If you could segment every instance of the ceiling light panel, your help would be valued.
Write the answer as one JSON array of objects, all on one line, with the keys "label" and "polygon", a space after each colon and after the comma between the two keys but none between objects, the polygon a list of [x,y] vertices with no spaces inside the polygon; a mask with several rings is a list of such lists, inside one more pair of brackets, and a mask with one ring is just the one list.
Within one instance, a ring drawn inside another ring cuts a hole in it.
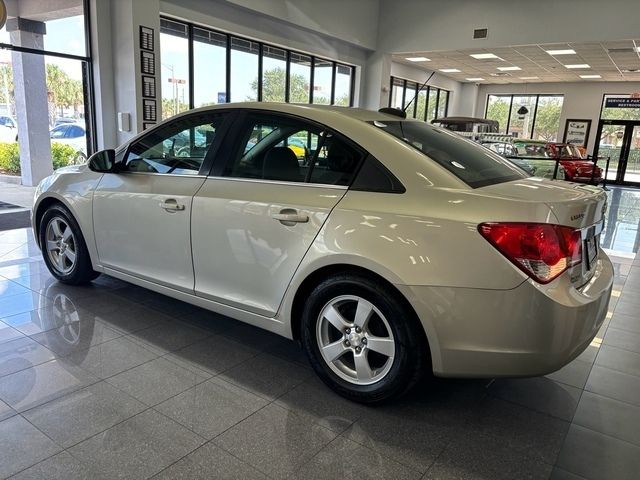
[{"label": "ceiling light panel", "polygon": [[459,73],[462,71],[456,68],[444,68],[439,70],[444,73]]},{"label": "ceiling light panel", "polygon": [[490,59],[497,59],[502,60],[501,58],[496,55],[492,53],[481,53],[477,54],[470,54],[469,56],[479,60]]},{"label": "ceiling light panel", "polygon": [[568,69],[587,69],[591,68],[589,64],[571,64],[567,65],[563,65]]},{"label": "ceiling light panel", "polygon": [[510,66],[506,67],[497,67],[498,70],[503,71],[517,71],[521,70],[521,68],[517,66]]},{"label": "ceiling light panel", "polygon": [[431,61],[430,59],[422,56],[417,56],[419,57],[405,57],[406,60],[413,62],[426,62]]},{"label": "ceiling light panel", "polygon": [[576,51],[572,49],[559,49],[555,50],[545,50],[548,54],[553,56],[560,55],[575,55]]},{"label": "ceiling light panel", "polygon": [[597,79],[602,78],[601,75],[595,74],[590,74],[586,75],[579,75],[580,78],[585,79]]},{"label": "ceiling light panel", "polygon": [[474,82],[484,81],[486,79],[479,77],[474,77],[472,78],[466,78],[467,81]]}]

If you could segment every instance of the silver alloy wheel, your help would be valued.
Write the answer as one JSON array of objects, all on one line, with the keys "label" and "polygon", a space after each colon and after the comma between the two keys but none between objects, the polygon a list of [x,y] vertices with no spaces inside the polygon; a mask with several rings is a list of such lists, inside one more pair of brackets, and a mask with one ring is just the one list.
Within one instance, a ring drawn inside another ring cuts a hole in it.
[{"label": "silver alloy wheel", "polygon": [[51,219],[47,225],[45,234],[47,255],[52,265],[58,273],[65,275],[72,271],[76,263],[77,252],[76,241],[69,224],[62,217],[56,216]]},{"label": "silver alloy wheel", "polygon": [[[324,306],[319,315],[316,324],[316,336],[319,350],[324,360],[334,373],[347,382],[357,385],[369,385],[377,382],[384,378],[392,367],[395,351],[395,343],[391,328],[385,316],[370,302],[361,297],[352,295],[343,295],[333,299]],[[373,320],[377,326],[377,334],[382,329],[386,330],[386,336],[380,336],[373,333],[370,327]],[[372,351],[377,358],[377,363],[372,366],[369,357]],[[344,310],[348,311],[351,318],[347,318],[340,312]]]}]

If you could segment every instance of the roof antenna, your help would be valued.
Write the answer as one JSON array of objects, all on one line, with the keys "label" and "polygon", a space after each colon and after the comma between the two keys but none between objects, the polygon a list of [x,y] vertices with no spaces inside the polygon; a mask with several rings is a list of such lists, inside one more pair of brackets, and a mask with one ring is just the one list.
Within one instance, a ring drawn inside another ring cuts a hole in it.
[{"label": "roof antenna", "polygon": [[424,88],[435,73],[435,71],[433,71],[429,77],[427,79],[421,86],[412,99],[403,109],[404,112],[406,112],[407,108],[414,102],[418,95]]}]

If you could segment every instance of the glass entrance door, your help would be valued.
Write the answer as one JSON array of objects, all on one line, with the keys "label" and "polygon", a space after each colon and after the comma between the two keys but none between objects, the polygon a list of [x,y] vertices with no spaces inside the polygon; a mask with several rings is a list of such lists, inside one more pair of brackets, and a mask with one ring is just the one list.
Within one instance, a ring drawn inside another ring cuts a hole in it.
[{"label": "glass entrance door", "polygon": [[598,164],[604,169],[607,156],[609,160],[609,165],[606,175],[607,183],[640,185],[640,121],[600,120],[597,136],[599,140],[593,155],[599,158]]},{"label": "glass entrance door", "polygon": [[630,134],[629,143],[626,154],[626,164],[623,172],[621,172],[622,176],[622,183],[633,183],[640,184],[640,124],[626,127],[631,130]]}]

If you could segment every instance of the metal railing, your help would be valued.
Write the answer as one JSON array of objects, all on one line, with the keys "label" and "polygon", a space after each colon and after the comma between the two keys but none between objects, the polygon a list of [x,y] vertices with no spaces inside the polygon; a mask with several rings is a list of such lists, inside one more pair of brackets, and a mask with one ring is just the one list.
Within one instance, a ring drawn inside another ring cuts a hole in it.
[{"label": "metal railing", "polygon": [[[569,159],[549,158],[529,156],[505,156],[510,160],[534,176],[545,178],[565,180],[566,176],[565,170],[561,162],[564,161],[573,161]],[[606,186],[606,172],[601,180],[596,179],[596,172],[599,160],[606,160],[606,166],[605,171],[608,171],[609,165],[610,157],[599,157],[597,158],[589,158],[581,161],[590,161],[593,163],[589,183],[594,185],[603,182],[603,186]]]}]

